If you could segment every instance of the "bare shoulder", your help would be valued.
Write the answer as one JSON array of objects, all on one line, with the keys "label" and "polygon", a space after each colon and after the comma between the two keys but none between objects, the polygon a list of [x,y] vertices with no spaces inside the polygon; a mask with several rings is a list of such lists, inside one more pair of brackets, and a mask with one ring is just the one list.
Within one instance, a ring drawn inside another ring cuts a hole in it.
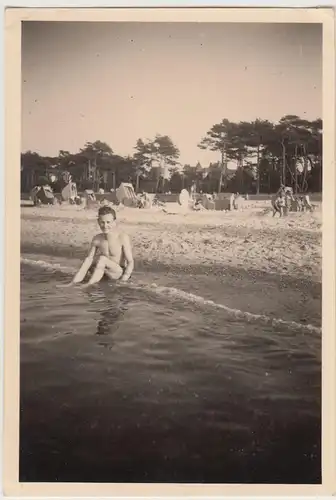
[{"label": "bare shoulder", "polygon": [[131,240],[129,235],[126,233],[122,231],[121,231],[119,235],[120,240],[122,243],[123,244],[130,244]]},{"label": "bare shoulder", "polygon": [[94,236],[92,240],[92,245],[95,246],[99,246],[103,238],[103,235],[102,234],[98,234]]}]

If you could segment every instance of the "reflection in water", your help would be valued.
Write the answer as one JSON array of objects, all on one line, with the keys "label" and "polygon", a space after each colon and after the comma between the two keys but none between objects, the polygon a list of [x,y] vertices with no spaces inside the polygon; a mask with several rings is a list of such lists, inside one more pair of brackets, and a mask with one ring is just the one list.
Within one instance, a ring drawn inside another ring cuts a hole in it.
[{"label": "reflection in water", "polygon": [[125,311],[127,311],[127,307],[123,306],[119,306],[114,303],[109,309],[101,313],[101,318],[98,322],[97,326],[96,335],[103,336],[108,336],[108,341],[100,342],[99,341],[99,345],[110,350],[113,348],[114,343],[113,338],[113,333],[117,332],[118,326],[118,321],[121,321],[124,315]]},{"label": "reflection in water", "polygon": [[[106,288],[102,287],[98,289],[88,293],[89,300],[93,305],[102,304],[103,309],[97,309],[100,313],[100,318],[97,325],[96,335],[112,335],[117,330],[119,321],[122,321],[124,315],[128,310],[129,305],[131,298],[126,294],[121,295],[117,286],[107,286]],[[94,307],[93,310],[97,310]]]},{"label": "reflection in water", "polygon": [[114,305],[107,310],[101,313],[101,318],[98,322],[97,328],[96,335],[109,335],[113,334],[117,327],[117,320],[121,320],[127,308],[123,307],[117,307]]}]

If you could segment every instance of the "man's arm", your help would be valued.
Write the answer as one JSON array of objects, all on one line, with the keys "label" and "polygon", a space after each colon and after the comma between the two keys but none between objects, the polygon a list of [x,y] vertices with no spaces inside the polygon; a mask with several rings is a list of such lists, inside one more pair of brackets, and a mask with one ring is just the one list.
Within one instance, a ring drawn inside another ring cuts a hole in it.
[{"label": "man's arm", "polygon": [[127,263],[125,270],[121,278],[121,281],[127,281],[130,277],[133,271],[134,267],[134,263],[132,249],[131,243],[130,239],[128,235],[124,234],[123,236],[122,243],[123,251],[125,259]]},{"label": "man's arm", "polygon": [[97,249],[95,239],[93,239],[91,243],[89,251],[80,268],[76,274],[73,278],[71,282],[65,285],[58,285],[58,287],[69,287],[82,281],[86,275],[93,261],[93,259]]},{"label": "man's arm", "polygon": [[91,266],[97,249],[95,239],[93,239],[91,243],[89,251],[87,256],[84,260],[80,268],[72,280],[71,284],[76,284],[81,282],[85,277],[90,267]]}]

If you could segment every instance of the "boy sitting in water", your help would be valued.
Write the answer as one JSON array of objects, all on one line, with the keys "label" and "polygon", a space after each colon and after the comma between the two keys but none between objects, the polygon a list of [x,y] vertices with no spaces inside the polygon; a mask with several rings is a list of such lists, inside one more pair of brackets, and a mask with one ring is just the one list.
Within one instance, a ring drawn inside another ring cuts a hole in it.
[{"label": "boy sitting in water", "polygon": [[102,206],[98,212],[98,223],[102,232],[94,237],[91,243],[90,249],[78,272],[74,277],[69,286],[82,282],[89,271],[92,272],[89,280],[85,286],[90,286],[99,282],[104,275],[113,280],[127,281],[130,277],[134,268],[134,264],[131,245],[129,236],[119,229],[116,224],[116,214],[114,209],[109,206]]}]

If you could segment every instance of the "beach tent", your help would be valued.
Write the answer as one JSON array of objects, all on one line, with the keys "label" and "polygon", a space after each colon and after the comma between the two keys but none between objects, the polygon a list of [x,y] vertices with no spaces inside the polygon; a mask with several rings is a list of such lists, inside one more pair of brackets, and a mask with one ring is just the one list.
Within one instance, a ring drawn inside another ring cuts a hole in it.
[{"label": "beach tent", "polygon": [[119,202],[120,203],[126,206],[133,207],[137,207],[138,205],[138,200],[137,198],[132,184],[128,183],[121,183],[119,187],[116,190],[116,195]]},{"label": "beach tent", "polygon": [[229,210],[227,211],[237,210],[241,207],[244,201],[243,197],[239,195],[236,195],[232,193],[220,193],[214,196],[214,197],[208,194],[202,194],[202,206],[208,210],[214,210],[218,211]]},{"label": "beach tent", "polygon": [[186,208],[188,207],[191,200],[189,193],[186,189],[182,189],[182,190],[179,195],[178,200],[179,205]]},{"label": "beach tent", "polygon": [[208,210],[214,210],[215,208],[215,202],[210,194],[203,194],[202,197],[201,201],[204,208]]},{"label": "beach tent", "polygon": [[92,201],[96,201],[96,197],[94,191],[92,190],[86,189],[84,192],[84,197],[88,200]]},{"label": "beach tent", "polygon": [[219,193],[216,198],[215,201],[215,210],[222,211],[222,210],[226,210],[230,211],[235,209],[234,203],[235,197],[236,196],[232,193]]},{"label": "beach tent", "polygon": [[233,208],[234,210],[238,210],[241,209],[244,203],[244,197],[238,194],[236,194],[233,199]]},{"label": "beach tent", "polygon": [[61,192],[62,200],[65,201],[72,201],[74,202],[77,197],[78,196],[77,191],[76,183],[70,181],[62,190]]},{"label": "beach tent", "polygon": [[98,207],[98,203],[96,199],[96,197],[94,191],[87,189],[84,192],[85,208],[90,209],[90,208],[94,209]]},{"label": "beach tent", "polygon": [[234,194],[235,193],[218,193],[216,201],[215,199],[216,210],[226,210],[230,211],[235,210],[239,210],[243,205],[245,201],[244,197],[242,196],[238,193]]},{"label": "beach tent", "polygon": [[57,200],[54,195],[51,187],[47,185],[43,186],[35,186],[31,192],[30,196],[34,204],[34,205],[41,204],[53,204],[57,203]]}]

